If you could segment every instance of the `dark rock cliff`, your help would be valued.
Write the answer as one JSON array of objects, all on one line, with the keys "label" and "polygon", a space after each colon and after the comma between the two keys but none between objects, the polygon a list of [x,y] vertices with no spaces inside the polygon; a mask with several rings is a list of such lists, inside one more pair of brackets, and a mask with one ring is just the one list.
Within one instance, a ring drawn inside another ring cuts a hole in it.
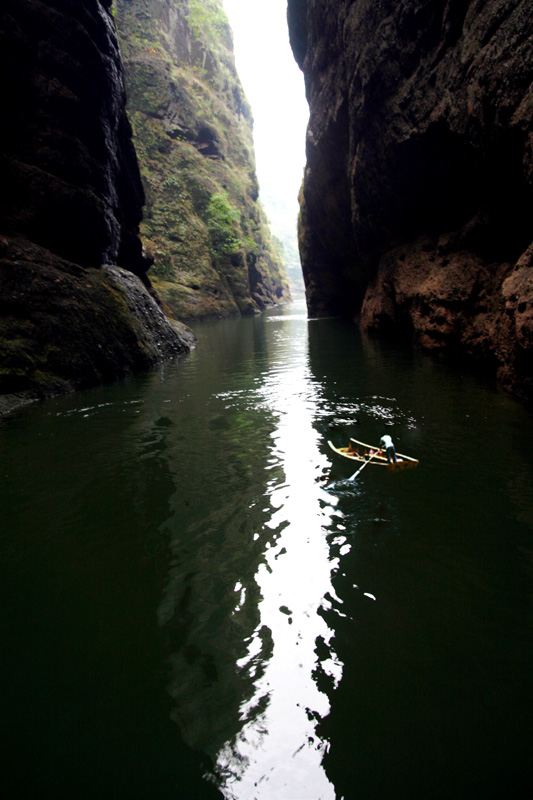
[{"label": "dark rock cliff", "polygon": [[180,320],[252,313],[289,299],[288,277],[275,247],[258,196],[250,110],[235,68],[231,33],[221,0],[116,0],[116,19],[125,66],[129,111],[146,194],[146,207],[141,229],[143,240],[155,259],[151,277],[165,303]]},{"label": "dark rock cliff", "polygon": [[[122,66],[109,0],[3,0],[0,12],[0,66],[4,88],[0,158],[0,394],[31,391],[44,393],[97,383],[146,366],[190,347],[163,314],[147,287],[146,271],[150,262],[143,254],[138,232],[144,196],[126,112]],[[122,278],[120,269],[100,269],[107,263],[126,269],[132,280]]]},{"label": "dark rock cliff", "polygon": [[358,319],[363,328],[410,337],[428,351],[470,356],[489,366],[506,386],[524,397],[533,398],[533,135],[531,127],[533,107],[533,5],[527,0],[328,0],[289,0],[288,15],[292,49],[304,73],[311,113],[307,141],[307,165],[302,193],[299,239],[310,314],[346,314]]}]

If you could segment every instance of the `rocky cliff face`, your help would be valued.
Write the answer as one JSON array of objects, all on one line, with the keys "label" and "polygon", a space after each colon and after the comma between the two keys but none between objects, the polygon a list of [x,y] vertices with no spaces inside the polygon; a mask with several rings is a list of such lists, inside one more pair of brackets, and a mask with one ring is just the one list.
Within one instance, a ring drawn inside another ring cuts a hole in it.
[{"label": "rocky cliff face", "polygon": [[177,317],[187,319],[250,313],[289,299],[288,279],[272,240],[259,200],[253,150],[251,113],[235,70],[231,32],[220,0],[117,0],[117,24],[126,71],[128,103],[147,201],[141,229],[143,240],[155,259],[151,277],[161,296]]},{"label": "rocky cliff face", "polygon": [[[31,390],[48,391],[93,384],[148,365],[188,347],[162,313],[147,288],[146,270],[150,263],[143,254],[138,232],[144,196],[126,112],[123,72],[109,0],[4,0],[0,12],[0,61],[4,84],[0,161],[0,394]],[[126,269],[131,278],[123,277],[120,270],[100,270],[107,263]]]},{"label": "rocky cliff face", "polygon": [[293,52],[304,73],[311,113],[307,142],[307,165],[302,194],[299,238],[309,310],[313,314],[343,314],[358,318],[363,328],[390,332],[412,338],[430,352],[465,354],[490,365],[505,385],[525,397],[533,398],[533,135],[532,130],[533,6],[526,0],[306,0],[289,0],[289,23]]}]

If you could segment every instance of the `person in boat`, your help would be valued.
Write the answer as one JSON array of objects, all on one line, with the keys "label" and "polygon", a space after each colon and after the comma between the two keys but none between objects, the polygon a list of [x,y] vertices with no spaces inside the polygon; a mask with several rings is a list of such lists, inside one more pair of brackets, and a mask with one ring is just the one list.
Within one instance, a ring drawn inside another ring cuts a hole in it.
[{"label": "person in boat", "polygon": [[392,438],[386,434],[381,437],[379,444],[381,449],[386,449],[387,459],[389,463],[397,463],[395,447],[393,443]]}]

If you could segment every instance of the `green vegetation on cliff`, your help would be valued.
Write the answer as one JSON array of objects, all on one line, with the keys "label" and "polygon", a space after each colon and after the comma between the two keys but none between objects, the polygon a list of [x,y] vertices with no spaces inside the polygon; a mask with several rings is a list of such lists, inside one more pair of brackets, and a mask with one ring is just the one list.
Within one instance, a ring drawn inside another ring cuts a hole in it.
[{"label": "green vegetation on cliff", "polygon": [[126,72],[128,107],[146,195],[146,202],[141,232],[147,251],[155,260],[149,276],[172,313],[182,319],[252,313],[289,298],[288,280],[277,247],[270,234],[263,209],[259,203],[253,150],[251,113],[235,70],[230,29],[220,0],[116,0],[116,20]]}]

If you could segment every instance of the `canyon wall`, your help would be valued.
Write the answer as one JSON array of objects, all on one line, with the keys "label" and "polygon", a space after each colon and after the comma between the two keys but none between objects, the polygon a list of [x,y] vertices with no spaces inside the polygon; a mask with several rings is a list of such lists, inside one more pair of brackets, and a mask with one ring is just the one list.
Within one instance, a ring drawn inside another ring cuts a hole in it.
[{"label": "canyon wall", "polygon": [[531,125],[533,113],[533,4],[524,0],[288,0],[288,17],[292,49],[304,75],[311,114],[307,137],[307,165],[301,195],[299,242],[310,315],[350,315],[365,329],[406,337],[431,352],[472,358],[492,371],[506,387],[525,398],[533,399],[533,135]]},{"label": "canyon wall", "polygon": [[272,240],[263,209],[259,203],[252,135],[252,115],[235,69],[231,31],[220,0],[116,0],[116,19],[125,66],[129,116],[132,122],[146,196],[145,216],[140,226],[143,240],[154,261],[150,277],[167,307],[182,320],[253,313],[289,299],[289,284],[281,258]]},{"label": "canyon wall", "polygon": [[110,0],[3,0],[0,12],[0,62],[4,82],[0,152],[0,395],[46,394],[94,384],[124,375],[191,348],[192,335],[182,326],[170,324],[151,291],[146,272],[150,262],[143,253],[138,231],[144,196],[126,112],[123,73]]}]

